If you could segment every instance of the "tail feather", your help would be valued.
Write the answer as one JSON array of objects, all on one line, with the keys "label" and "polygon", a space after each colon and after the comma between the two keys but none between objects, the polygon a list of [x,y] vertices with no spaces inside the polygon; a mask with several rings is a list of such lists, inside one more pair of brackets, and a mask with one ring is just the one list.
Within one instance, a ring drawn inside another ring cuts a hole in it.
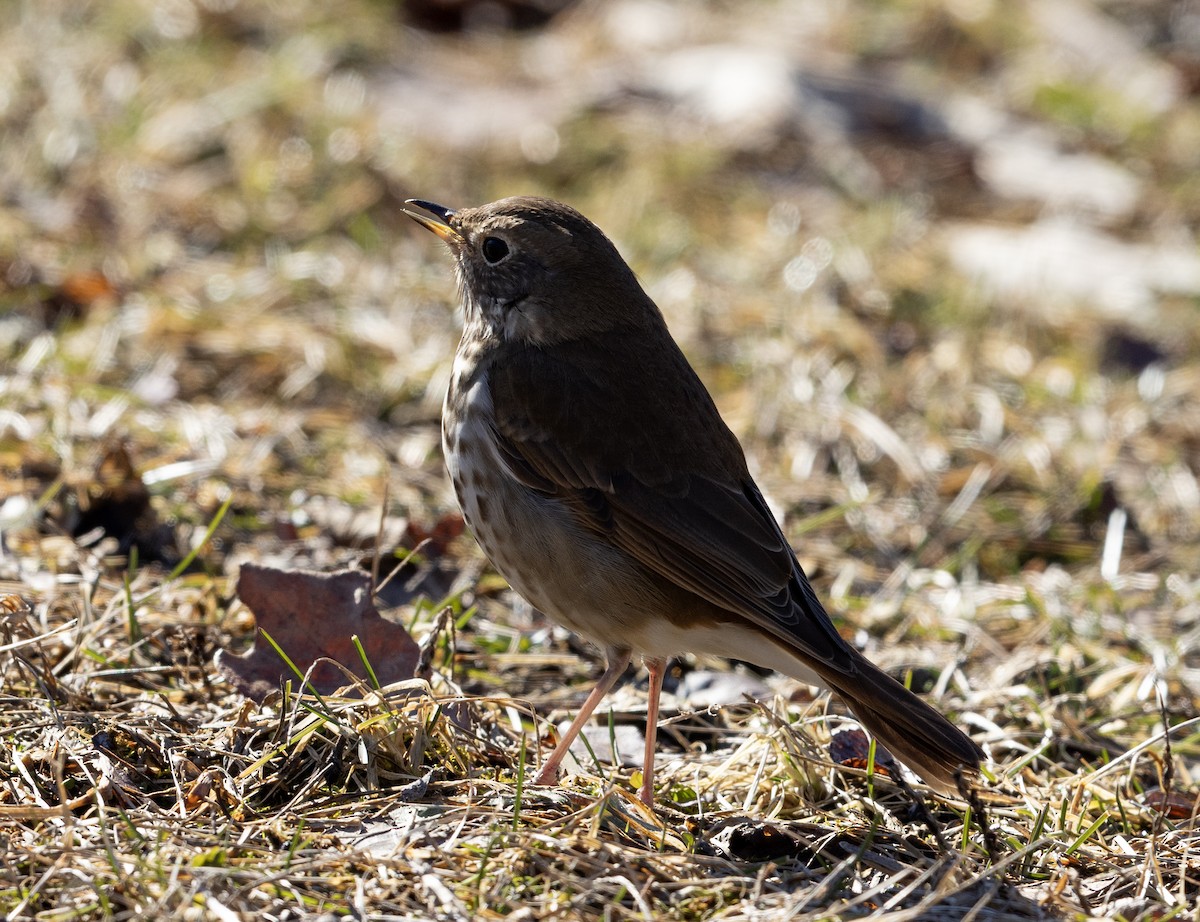
[{"label": "tail feather", "polygon": [[983,753],[973,741],[939,712],[864,658],[856,657],[857,670],[852,677],[844,673],[822,674],[824,681],[845,700],[851,710],[869,732],[898,759],[913,769],[933,788],[943,794],[954,795],[958,793],[959,778],[969,781],[976,776]]}]

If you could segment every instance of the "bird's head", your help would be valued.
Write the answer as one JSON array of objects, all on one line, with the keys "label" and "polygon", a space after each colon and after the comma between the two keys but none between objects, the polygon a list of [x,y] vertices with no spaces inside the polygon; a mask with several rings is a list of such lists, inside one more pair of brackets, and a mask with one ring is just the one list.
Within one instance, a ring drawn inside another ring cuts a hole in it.
[{"label": "bird's head", "polygon": [[620,327],[633,328],[661,321],[661,316],[609,239],[590,221],[570,206],[540,197],[511,197],[480,207],[455,210],[423,200],[406,201],[435,217],[405,208],[405,213],[443,239],[454,253],[467,324],[483,324],[489,332],[501,340],[543,346],[593,335]]}]

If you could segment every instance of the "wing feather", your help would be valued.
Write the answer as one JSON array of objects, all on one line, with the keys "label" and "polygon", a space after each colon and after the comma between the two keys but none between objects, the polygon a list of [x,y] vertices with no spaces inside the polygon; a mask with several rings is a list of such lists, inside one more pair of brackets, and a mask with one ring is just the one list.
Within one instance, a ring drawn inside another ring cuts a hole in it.
[{"label": "wing feather", "polygon": [[[685,402],[674,415],[690,417],[692,424],[665,432],[648,432],[633,410],[636,393],[606,393],[596,386],[570,386],[571,380],[596,381],[587,375],[563,374],[561,348],[554,359],[532,348],[518,353],[488,372],[496,414],[494,435],[502,457],[513,476],[531,488],[558,499],[584,527],[606,538],[646,568],[715,605],[748,620],[837,671],[854,673],[855,659],[817,599],[782,532],[747,471],[741,449],[682,355],[668,363],[676,367],[651,376],[655,382],[683,380],[689,387],[669,397]],[[631,384],[631,377],[606,373],[603,380]],[[717,468],[707,462],[716,455],[728,462]]]}]

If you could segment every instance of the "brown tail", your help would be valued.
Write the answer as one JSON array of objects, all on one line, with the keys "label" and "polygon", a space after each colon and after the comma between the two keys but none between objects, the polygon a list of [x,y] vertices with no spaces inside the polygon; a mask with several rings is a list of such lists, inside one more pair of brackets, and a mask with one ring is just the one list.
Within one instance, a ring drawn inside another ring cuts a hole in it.
[{"label": "brown tail", "polygon": [[856,655],[857,672],[851,677],[843,673],[822,674],[824,681],[846,701],[851,710],[869,732],[898,759],[916,771],[933,788],[943,794],[954,795],[958,793],[958,775],[968,782],[976,776],[983,753],[974,742],[936,710],[864,658]]}]

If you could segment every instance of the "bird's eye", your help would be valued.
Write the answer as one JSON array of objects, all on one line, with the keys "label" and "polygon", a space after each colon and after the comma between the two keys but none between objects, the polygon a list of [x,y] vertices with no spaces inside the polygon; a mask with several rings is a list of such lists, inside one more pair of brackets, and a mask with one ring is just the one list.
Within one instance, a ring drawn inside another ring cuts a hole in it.
[{"label": "bird's eye", "polygon": [[486,261],[490,264],[496,264],[503,260],[509,253],[509,246],[505,241],[497,237],[488,237],[483,241],[482,248],[482,253]]}]

